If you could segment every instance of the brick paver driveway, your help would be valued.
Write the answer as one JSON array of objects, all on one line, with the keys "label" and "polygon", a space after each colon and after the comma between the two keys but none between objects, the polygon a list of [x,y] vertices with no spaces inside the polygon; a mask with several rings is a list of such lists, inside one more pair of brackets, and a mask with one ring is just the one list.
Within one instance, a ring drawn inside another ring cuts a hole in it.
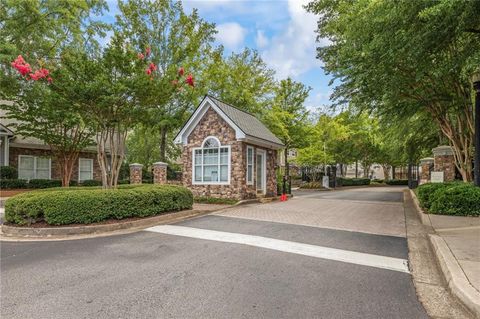
[{"label": "brick paver driveway", "polygon": [[327,192],[309,191],[300,191],[294,192],[294,197],[286,202],[274,202],[261,205],[247,205],[215,213],[220,216],[242,218],[292,224],[345,230],[401,237],[405,237],[405,222],[402,187],[374,187]]}]

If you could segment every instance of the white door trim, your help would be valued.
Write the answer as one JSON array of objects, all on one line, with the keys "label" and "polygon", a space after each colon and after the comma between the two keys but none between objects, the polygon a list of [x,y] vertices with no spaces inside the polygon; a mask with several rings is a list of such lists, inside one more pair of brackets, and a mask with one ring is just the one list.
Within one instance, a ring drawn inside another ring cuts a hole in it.
[{"label": "white door trim", "polygon": [[[263,194],[266,194],[266,159],[267,153],[265,150],[256,148],[256,155],[261,155],[262,157],[262,180],[261,182],[262,188],[261,190]],[[255,163],[256,161],[256,156],[255,158]],[[255,174],[256,176],[258,175],[256,174]],[[258,170],[258,165],[257,168]]]}]

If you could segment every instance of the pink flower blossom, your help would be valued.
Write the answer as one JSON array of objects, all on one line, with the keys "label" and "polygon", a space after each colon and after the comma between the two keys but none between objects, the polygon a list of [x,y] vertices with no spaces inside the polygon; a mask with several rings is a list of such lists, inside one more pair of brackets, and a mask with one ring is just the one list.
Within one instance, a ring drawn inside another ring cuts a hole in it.
[{"label": "pink flower blossom", "polygon": [[150,47],[147,47],[146,50],[146,56],[148,57],[150,55],[151,51]]},{"label": "pink flower blossom", "polygon": [[21,55],[19,55],[12,63],[11,61],[11,66],[15,68],[22,76],[26,76],[27,74],[31,72],[31,68],[29,64],[25,62],[25,61]]},{"label": "pink flower blossom", "polygon": [[138,53],[137,57],[139,58],[137,59],[143,60],[144,58],[144,54],[142,53]]},{"label": "pink flower blossom", "polygon": [[184,68],[182,67],[181,66],[178,70],[178,72],[179,76],[183,76],[184,74]]},{"label": "pink flower blossom", "polygon": [[150,63],[149,68],[152,72],[153,71],[157,70],[157,67],[154,63]]},{"label": "pink flower blossom", "polygon": [[146,74],[149,75],[153,72],[152,71],[149,67],[147,70],[146,68]]},{"label": "pink flower blossom", "polygon": [[194,81],[193,75],[192,74],[188,74],[185,80],[185,84],[186,83],[191,86],[193,87],[195,86]]}]

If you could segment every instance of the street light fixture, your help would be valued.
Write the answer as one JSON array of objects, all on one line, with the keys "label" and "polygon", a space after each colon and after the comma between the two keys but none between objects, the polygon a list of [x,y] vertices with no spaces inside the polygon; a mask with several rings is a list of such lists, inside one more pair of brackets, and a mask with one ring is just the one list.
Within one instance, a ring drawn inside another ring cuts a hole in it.
[{"label": "street light fixture", "polygon": [[475,186],[480,187],[480,67],[474,74],[472,78],[473,85],[475,92],[475,121],[474,125],[475,129],[475,146],[474,169],[474,182]]}]

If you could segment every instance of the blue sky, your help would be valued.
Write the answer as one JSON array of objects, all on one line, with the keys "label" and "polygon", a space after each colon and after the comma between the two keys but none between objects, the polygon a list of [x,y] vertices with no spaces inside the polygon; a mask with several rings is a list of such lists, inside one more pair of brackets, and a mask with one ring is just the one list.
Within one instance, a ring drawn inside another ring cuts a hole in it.
[{"label": "blue sky", "polygon": [[[278,81],[289,76],[311,87],[310,96],[306,102],[307,107],[313,110],[330,104],[329,99],[332,89],[328,84],[330,78],[322,71],[321,62],[316,57],[315,47],[319,44],[315,41],[316,17],[306,12],[302,6],[308,2],[304,0],[259,0],[255,1],[233,0],[182,0],[186,12],[190,12],[193,8],[197,8],[201,17],[208,21],[216,24],[218,32],[216,42],[225,46],[226,55],[232,52],[238,52],[247,47],[258,50],[269,67],[275,70]],[[111,16],[116,13],[116,0],[109,2]],[[327,44],[326,40],[322,41],[322,45]]]}]

